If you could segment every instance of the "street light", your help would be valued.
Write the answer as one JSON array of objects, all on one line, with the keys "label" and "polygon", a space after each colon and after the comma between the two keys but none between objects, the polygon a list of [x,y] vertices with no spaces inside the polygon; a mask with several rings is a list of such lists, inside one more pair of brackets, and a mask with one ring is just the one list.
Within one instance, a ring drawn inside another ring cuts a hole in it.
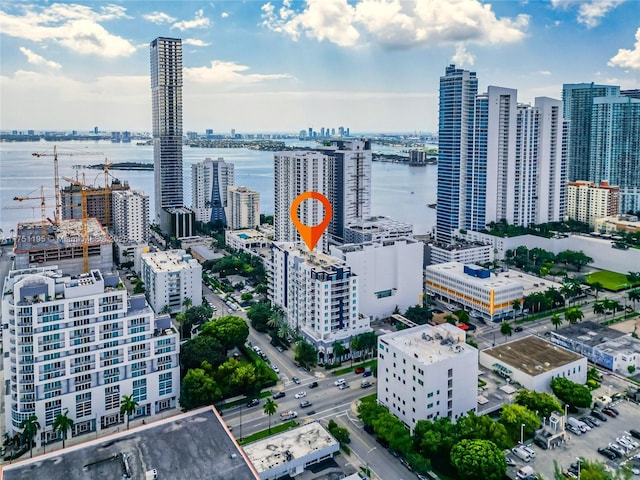
[{"label": "street light", "polygon": [[369,467],[369,456],[371,452],[377,449],[378,448],[374,446],[367,452],[366,457],[366,470],[367,476],[368,478],[372,478],[371,471]]},{"label": "street light", "polygon": [[524,429],[525,425],[526,424],[522,423],[520,429],[520,444],[523,444],[524,442]]}]

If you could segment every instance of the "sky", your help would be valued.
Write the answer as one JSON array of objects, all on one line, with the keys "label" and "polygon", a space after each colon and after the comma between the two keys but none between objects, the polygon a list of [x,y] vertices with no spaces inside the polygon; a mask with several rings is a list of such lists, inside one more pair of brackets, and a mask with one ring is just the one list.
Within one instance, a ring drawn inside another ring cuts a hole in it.
[{"label": "sky", "polygon": [[149,43],[159,35],[183,39],[184,88],[183,131],[246,132],[294,132],[311,127],[349,127],[352,132],[438,132],[438,81],[449,63],[477,72],[481,92],[490,84],[519,89],[519,102],[532,103],[536,96],[561,97],[562,83],[596,82],[640,89],[640,0],[558,0],[481,2],[476,0],[387,0],[103,1],[63,2],[0,0],[0,130],[92,130],[95,125],[102,131],[127,130],[147,133],[151,128],[151,98],[149,72]]}]

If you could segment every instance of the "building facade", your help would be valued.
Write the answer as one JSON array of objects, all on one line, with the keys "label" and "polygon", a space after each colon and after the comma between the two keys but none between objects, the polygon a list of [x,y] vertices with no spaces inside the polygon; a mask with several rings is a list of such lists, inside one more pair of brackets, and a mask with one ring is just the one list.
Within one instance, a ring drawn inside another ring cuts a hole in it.
[{"label": "building facade", "polygon": [[152,107],[152,128],[154,152],[154,188],[155,210],[154,222],[166,233],[171,233],[171,222],[167,209],[184,207],[183,193],[182,148],[182,91],[183,79],[181,39],[158,37],[150,44],[150,60]]},{"label": "building facade", "polygon": [[451,245],[433,244],[429,245],[430,265],[451,262],[458,262],[464,264],[485,264],[494,260],[493,248],[490,244],[470,243],[459,242]]},{"label": "building facade", "polygon": [[333,351],[333,343],[340,342],[347,345],[350,338],[370,330],[368,317],[359,313],[358,290],[359,277],[354,273],[351,267],[342,260],[316,251],[309,252],[301,244],[287,243],[274,243],[272,247],[272,260],[269,266],[268,285],[269,298],[273,304],[282,308],[290,328],[301,334],[318,349],[321,364]]},{"label": "building facade", "polygon": [[567,214],[568,218],[583,222],[595,227],[596,219],[617,215],[620,208],[619,193],[619,187],[610,185],[605,181],[598,185],[593,182],[587,181],[576,181],[567,183]]},{"label": "building facade", "polygon": [[464,331],[450,324],[446,323],[438,326],[423,325],[384,335],[378,336],[378,403],[385,406],[413,432],[417,421],[449,417],[453,422],[470,411],[476,412],[477,402],[478,350],[465,343],[466,336]]},{"label": "building facade", "polygon": [[495,321],[511,317],[513,313],[513,302],[516,300],[523,301],[523,285],[505,275],[500,276],[490,271],[474,265],[466,265],[456,262],[451,262],[427,266],[425,270],[425,284],[427,292],[439,298],[455,305],[470,309],[490,321]]},{"label": "building facade", "polygon": [[227,224],[229,228],[233,230],[250,228],[254,228],[260,225],[260,193],[243,186],[233,186],[228,188],[227,199]]},{"label": "building facade", "polygon": [[131,395],[138,404],[134,416],[152,415],[177,407],[180,389],[179,364],[179,339],[168,316],[156,317],[142,296],[128,297],[126,289],[121,289],[119,276],[103,274],[98,270],[76,276],[60,274],[57,266],[11,271],[5,280],[2,307],[5,380],[5,425],[10,436],[20,431],[20,423],[35,414],[42,428],[35,439],[38,445],[58,438],[60,434],[52,430],[56,415],[66,413],[74,421],[71,436],[100,431],[126,420],[119,410],[123,395]]},{"label": "building facade", "polygon": [[190,298],[192,307],[202,305],[202,266],[183,250],[169,250],[163,251],[141,254],[141,278],[145,286],[145,294],[150,305],[156,313],[170,313],[181,312],[185,311],[184,300]]},{"label": "building facade", "polygon": [[397,307],[401,312],[419,303],[423,289],[423,266],[424,244],[413,239],[406,238],[359,244],[348,244],[331,247],[331,255],[345,261],[359,278],[358,289],[360,312],[374,320],[390,317]]},{"label": "building facade", "polygon": [[226,211],[228,202],[228,188],[234,184],[234,166],[231,162],[226,162],[221,158],[214,160],[207,158],[205,161],[192,165],[192,210],[194,211],[196,220],[204,223],[220,221],[225,227],[228,223]]},{"label": "building facade", "polygon": [[138,191],[125,190],[127,191],[112,192],[113,236],[118,243],[148,243],[150,232],[149,217],[149,197]]},{"label": "building facade", "polygon": [[445,76],[440,77],[438,157],[437,215],[436,234],[437,241],[446,244],[451,242],[453,231],[462,227],[459,209],[462,197],[461,189],[467,184],[466,171],[472,155],[475,100],[478,89],[478,81],[475,72],[455,68],[455,64],[446,67]]},{"label": "building facade", "polygon": [[[112,211],[113,197],[115,193],[129,190],[128,182],[121,182],[117,179],[113,179],[108,189],[103,188],[89,187],[84,187],[84,192],[88,217],[97,218],[100,223],[105,227],[112,227],[114,223],[114,212]],[[61,206],[62,219],[82,219],[82,207],[83,186],[73,184],[66,187],[61,188],[60,194]]]}]

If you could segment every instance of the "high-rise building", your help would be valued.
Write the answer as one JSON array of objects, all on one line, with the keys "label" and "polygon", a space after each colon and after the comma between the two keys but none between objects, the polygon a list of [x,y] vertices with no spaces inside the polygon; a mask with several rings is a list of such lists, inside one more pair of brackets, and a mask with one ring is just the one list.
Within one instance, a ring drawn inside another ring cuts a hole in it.
[{"label": "high-rise building", "polygon": [[272,260],[269,266],[269,297],[273,304],[282,308],[290,328],[302,335],[319,350],[319,362],[324,362],[328,355],[332,354],[334,343],[340,342],[347,346],[350,338],[370,330],[369,317],[359,314],[358,303],[358,278],[344,261],[315,251],[310,252],[300,244],[286,243],[274,243],[272,249]]},{"label": "high-rise building", "polygon": [[568,218],[590,224],[588,225],[595,226],[595,220],[599,218],[613,216],[619,214],[620,191],[619,187],[610,185],[605,180],[598,185],[593,182],[585,181],[577,181],[575,182],[568,182],[567,189],[567,214]]},{"label": "high-rise building", "polygon": [[[274,153],[274,240],[278,242],[298,242],[302,240],[290,217],[290,207],[296,197],[307,191],[315,191],[327,196],[329,176],[329,157],[324,153],[317,151],[286,151]],[[298,207],[298,218],[304,225],[317,225],[321,223],[325,216],[324,208],[318,200],[306,200]],[[318,243],[318,248],[325,251],[327,247],[326,232]]]},{"label": "high-rise building", "polygon": [[142,192],[128,190],[124,191],[113,192],[112,197],[113,233],[115,241],[122,243],[148,243],[150,231],[149,226],[149,197]]},{"label": "high-rise building", "polygon": [[243,186],[230,186],[227,191],[228,192],[227,209],[227,224],[231,230],[254,228],[260,225],[260,193]]},{"label": "high-rise building", "polygon": [[591,176],[587,179],[596,182],[606,181],[619,187],[620,199],[619,212],[614,213],[640,212],[640,99],[624,96],[608,96],[594,99],[592,108],[590,150],[590,160],[589,165]]},{"label": "high-rise building", "polygon": [[[97,218],[100,223],[107,228],[113,226],[113,213],[111,209],[106,208],[107,202],[113,204],[113,193],[121,191],[126,191],[130,188],[127,181],[122,182],[117,179],[113,179],[108,190],[101,187],[84,187],[84,194],[86,202],[87,213],[89,217]],[[79,185],[71,185],[61,188],[61,213],[63,219],[82,219],[82,208],[83,187]]]},{"label": "high-rise building", "polygon": [[60,438],[62,433],[53,429],[56,416],[67,412],[74,421],[70,434],[76,436],[101,430],[125,422],[125,416],[119,411],[123,395],[131,395],[137,406],[132,417],[154,415],[166,410],[176,408],[180,389],[179,364],[179,337],[168,316],[156,317],[142,295],[129,297],[126,290],[119,288],[120,280],[116,274],[102,274],[98,269],[76,276],[60,273],[58,265],[10,271],[4,282],[2,305],[5,393],[5,424],[10,437],[22,430],[20,422],[36,414],[41,427],[35,440],[38,445]]},{"label": "high-rise building", "polygon": [[599,85],[592,83],[581,83],[577,84],[564,84],[562,96],[564,118],[568,122],[567,155],[568,181],[583,180],[592,180],[589,164],[591,132],[591,117],[593,102],[596,97],[618,96],[620,92],[619,86]]},{"label": "high-rise building", "polygon": [[160,37],[151,42],[150,50],[152,104],[152,126],[154,153],[155,221],[164,233],[171,233],[172,223],[182,224],[182,222],[171,219],[172,215],[180,214],[184,206],[183,196],[182,121],[182,86],[183,82],[182,61],[182,44],[180,39]]},{"label": "high-rise building", "polygon": [[452,238],[452,232],[461,227],[460,211],[459,207],[461,200],[461,186],[466,185],[467,166],[472,154],[474,113],[475,99],[478,88],[478,81],[474,72],[455,68],[455,65],[449,65],[446,69],[445,76],[440,77],[438,167],[437,206],[437,214],[436,237],[439,242],[450,243]]},{"label": "high-rise building", "polygon": [[223,158],[219,158],[215,160],[208,158],[205,161],[192,165],[192,208],[195,213],[196,220],[202,222],[214,222],[219,221],[226,226],[228,221],[226,213],[228,187],[234,184],[234,165],[229,162],[225,162]]}]

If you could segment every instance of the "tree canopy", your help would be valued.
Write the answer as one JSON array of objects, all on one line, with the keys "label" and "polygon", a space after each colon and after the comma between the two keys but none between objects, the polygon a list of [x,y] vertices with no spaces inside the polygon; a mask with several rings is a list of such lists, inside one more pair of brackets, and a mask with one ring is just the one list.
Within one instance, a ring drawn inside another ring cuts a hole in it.
[{"label": "tree canopy", "polygon": [[422,325],[426,324],[432,319],[433,315],[431,311],[425,306],[416,305],[408,308],[405,312],[403,316],[409,320],[417,324]]},{"label": "tree canopy", "polygon": [[556,377],[551,382],[551,388],[554,394],[562,402],[578,408],[587,408],[591,406],[592,402],[592,396],[590,390],[585,386],[574,382],[564,377]]},{"label": "tree canopy", "polygon": [[226,360],[226,354],[220,342],[213,336],[201,334],[185,342],[181,347],[180,355],[181,365],[184,371],[194,368],[199,368],[204,360],[214,366],[218,366]]},{"label": "tree canopy", "polygon": [[501,480],[506,473],[507,467],[504,453],[493,442],[486,440],[469,440],[465,439],[456,444],[451,451],[451,462],[458,472],[459,478],[464,479],[468,479]]},{"label": "tree canopy", "polygon": [[540,416],[548,418],[553,411],[560,412],[562,411],[562,407],[558,401],[554,397],[547,393],[542,393],[526,390],[521,390],[516,393],[515,401],[516,403],[525,407],[532,411],[537,411]]},{"label": "tree canopy", "polygon": [[244,319],[236,316],[228,315],[213,320],[204,324],[202,331],[202,335],[210,336],[217,339],[222,346],[225,352],[234,347],[241,347],[245,342],[249,333],[249,328]]},{"label": "tree canopy", "polygon": [[181,389],[180,404],[184,410],[188,410],[199,407],[212,404],[221,398],[221,390],[211,376],[207,375],[204,369],[200,368],[196,368],[188,371],[182,382]]},{"label": "tree canopy", "polygon": [[505,425],[506,428],[512,438],[517,438],[519,437],[521,425],[525,424],[524,431],[527,432],[533,432],[540,424],[540,419],[535,413],[523,405],[515,404],[511,404],[509,405],[503,405],[500,416],[500,422]]}]

